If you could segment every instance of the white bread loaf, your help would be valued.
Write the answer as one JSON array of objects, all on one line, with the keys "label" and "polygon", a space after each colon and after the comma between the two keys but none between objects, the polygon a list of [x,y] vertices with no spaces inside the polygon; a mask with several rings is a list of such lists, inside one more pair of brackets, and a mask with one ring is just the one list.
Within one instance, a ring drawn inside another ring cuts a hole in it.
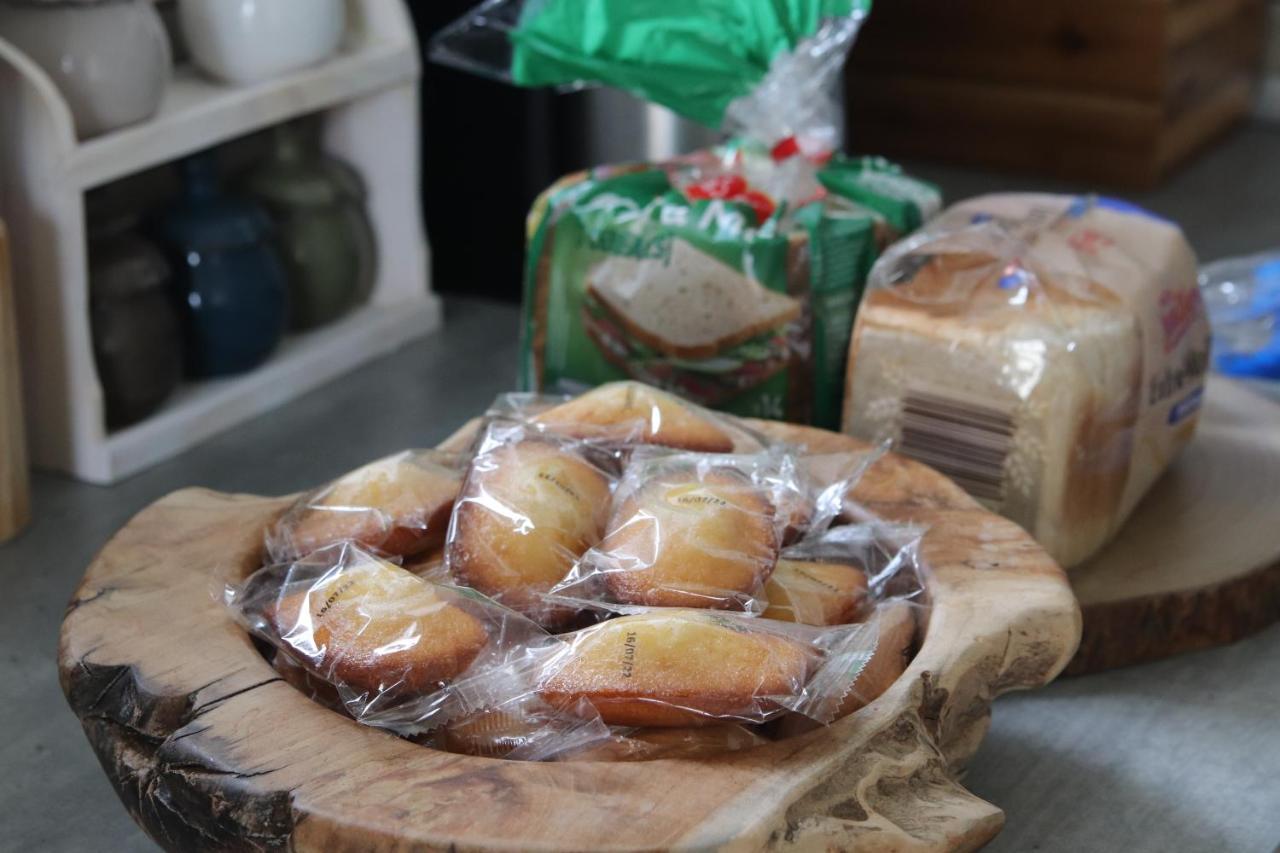
[{"label": "white bread loaf", "polygon": [[979,198],[952,208],[923,233],[892,248],[873,271],[852,338],[844,418],[845,431],[868,440],[892,439],[899,451],[941,470],[994,510],[1022,524],[1065,566],[1081,563],[1109,539],[1194,430],[1207,359],[1208,326],[1196,286],[1195,258],[1177,227],[1132,209],[1059,196],[1010,195]]}]

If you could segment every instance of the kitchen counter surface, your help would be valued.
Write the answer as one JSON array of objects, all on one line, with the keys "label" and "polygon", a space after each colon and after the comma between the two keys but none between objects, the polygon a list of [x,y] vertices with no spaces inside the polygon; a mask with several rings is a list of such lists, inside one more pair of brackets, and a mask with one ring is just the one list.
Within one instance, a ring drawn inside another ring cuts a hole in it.
[{"label": "kitchen counter surface", "polygon": [[[514,306],[455,299],[447,304],[445,329],[262,418],[112,488],[93,487],[44,473],[33,477],[34,522],[17,540],[0,547],[0,579],[7,603],[0,621],[0,732],[0,850],[124,851],[156,849],[130,820],[106,781],[58,686],[54,655],[62,610],[84,569],[103,542],[138,510],[171,490],[194,484],[231,492],[281,494],[309,487],[395,449],[433,444],[514,382],[517,312]],[[1235,645],[1105,674],[1064,680],[1034,693],[1005,697],[996,703],[990,734],[966,775],[969,789],[1007,810],[1007,826],[990,851],[1230,851],[1269,853],[1280,845],[1280,669],[1280,627]],[[1204,260],[1280,245],[1280,130],[1252,128],[1237,133],[1161,190],[1132,198],[1162,215],[1183,223]],[[917,164],[911,171],[939,182],[949,200],[998,189],[1080,189]]]}]

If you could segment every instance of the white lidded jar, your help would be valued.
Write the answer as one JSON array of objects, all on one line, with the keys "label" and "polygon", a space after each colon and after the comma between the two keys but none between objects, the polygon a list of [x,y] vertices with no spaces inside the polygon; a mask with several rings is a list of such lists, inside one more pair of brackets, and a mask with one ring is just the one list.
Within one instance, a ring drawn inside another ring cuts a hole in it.
[{"label": "white lidded jar", "polygon": [[195,64],[208,75],[230,84],[245,85],[263,81],[313,64],[333,54],[340,45],[346,26],[346,0],[179,0],[179,14],[182,32]]},{"label": "white lidded jar", "polygon": [[0,37],[14,45],[49,75],[69,105],[78,136],[86,138],[149,119],[158,111],[172,71],[171,48],[161,20],[150,0],[0,0]]}]

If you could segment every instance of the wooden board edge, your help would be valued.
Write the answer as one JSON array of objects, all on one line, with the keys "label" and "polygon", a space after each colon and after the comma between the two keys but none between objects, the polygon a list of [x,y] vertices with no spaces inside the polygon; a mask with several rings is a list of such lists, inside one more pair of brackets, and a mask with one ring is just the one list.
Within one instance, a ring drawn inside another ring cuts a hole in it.
[{"label": "wooden board edge", "polygon": [[[1079,650],[1063,672],[1068,676],[1081,676],[1154,661],[1185,653],[1237,642],[1280,622],[1280,562],[1247,574],[1205,587],[1177,592],[1083,606],[1084,627]],[[1133,635],[1133,625],[1142,629],[1126,643],[1117,644],[1108,640],[1111,630],[1123,630],[1126,635]]]}]

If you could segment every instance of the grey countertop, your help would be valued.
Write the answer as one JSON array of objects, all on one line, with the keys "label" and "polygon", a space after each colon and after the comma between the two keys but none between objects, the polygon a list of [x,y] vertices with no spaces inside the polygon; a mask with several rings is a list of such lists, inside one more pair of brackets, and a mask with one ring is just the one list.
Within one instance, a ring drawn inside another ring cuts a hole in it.
[{"label": "grey countertop", "polygon": [[[0,577],[7,602],[0,625],[0,759],[0,850],[119,851],[155,849],[129,818],[103,776],[58,687],[54,656],[62,610],[86,565],[103,542],[138,510],[173,489],[194,484],[231,492],[282,494],[310,486],[399,448],[434,444],[514,382],[517,316],[515,307],[452,299],[443,331],[113,488],[92,487],[43,473],[34,476],[34,522],[18,539],[0,547]],[[1008,822],[992,851],[1234,851],[1268,853],[1280,845],[1280,627],[1233,646],[1096,676],[1063,680],[1035,693],[1008,696],[996,702],[991,731],[965,778],[970,790],[1007,810]],[[1280,132],[1253,128],[1237,133],[1158,192],[1134,197],[1158,213],[1182,222],[1204,260],[1280,245]],[[1000,189],[1079,189],[1068,186],[918,165],[912,171],[938,181],[950,199]]]}]

